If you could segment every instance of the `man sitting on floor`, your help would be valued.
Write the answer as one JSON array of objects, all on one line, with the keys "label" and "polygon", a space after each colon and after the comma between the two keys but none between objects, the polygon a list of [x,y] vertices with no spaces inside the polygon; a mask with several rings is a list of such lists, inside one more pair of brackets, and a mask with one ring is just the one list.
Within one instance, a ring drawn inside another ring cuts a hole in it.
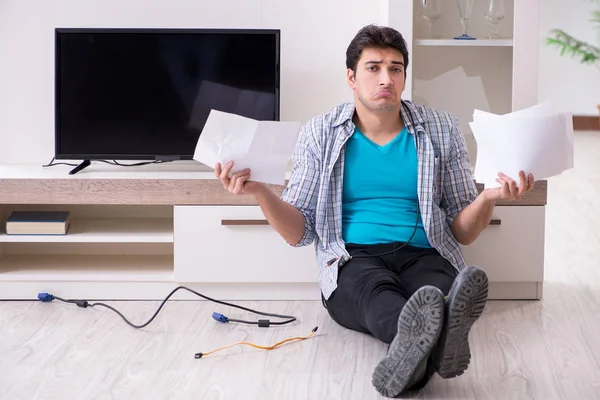
[{"label": "man sitting on floor", "polygon": [[230,193],[254,196],[271,226],[292,246],[305,246],[315,242],[323,303],[332,319],[343,327],[367,333],[390,345],[386,355],[373,370],[373,385],[382,395],[394,397],[408,390],[423,387],[435,371],[444,379],[459,376],[467,369],[471,358],[468,338],[471,327],[484,310],[489,283],[484,271],[476,267],[466,267],[459,246],[471,244],[488,225],[497,199],[517,200],[533,189],[534,178],[521,172],[519,185],[510,177],[498,173],[500,187],[487,189],[478,194],[470,169],[468,153],[456,117],[400,98],[405,87],[408,52],[403,36],[394,29],[369,25],[360,30],[351,42],[346,53],[347,81],[354,94],[354,102],[342,104],[306,123],[301,129],[294,153],[294,167],[288,184],[280,198],[262,184],[251,181],[251,170],[230,174],[233,164],[216,165],[216,175]]}]

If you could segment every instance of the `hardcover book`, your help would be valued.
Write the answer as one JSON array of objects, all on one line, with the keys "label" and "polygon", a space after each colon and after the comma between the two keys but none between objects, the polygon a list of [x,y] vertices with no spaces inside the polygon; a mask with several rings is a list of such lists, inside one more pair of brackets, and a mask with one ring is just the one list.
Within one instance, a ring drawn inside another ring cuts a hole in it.
[{"label": "hardcover book", "polygon": [[6,233],[9,235],[65,235],[69,229],[70,223],[70,213],[66,211],[14,211],[9,217],[6,222]]}]

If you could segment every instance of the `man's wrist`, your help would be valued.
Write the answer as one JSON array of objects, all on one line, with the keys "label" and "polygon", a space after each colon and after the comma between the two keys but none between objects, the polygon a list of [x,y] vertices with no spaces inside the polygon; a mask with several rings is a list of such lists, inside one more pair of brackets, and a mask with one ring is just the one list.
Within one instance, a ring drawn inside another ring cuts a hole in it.
[{"label": "man's wrist", "polygon": [[260,184],[258,186],[257,184],[255,191],[251,193],[258,202],[260,202],[264,199],[270,194],[270,190],[269,189],[266,185]]},{"label": "man's wrist", "polygon": [[495,204],[498,199],[498,191],[494,189],[489,188],[484,190],[480,193],[481,200],[486,204],[495,205]]}]

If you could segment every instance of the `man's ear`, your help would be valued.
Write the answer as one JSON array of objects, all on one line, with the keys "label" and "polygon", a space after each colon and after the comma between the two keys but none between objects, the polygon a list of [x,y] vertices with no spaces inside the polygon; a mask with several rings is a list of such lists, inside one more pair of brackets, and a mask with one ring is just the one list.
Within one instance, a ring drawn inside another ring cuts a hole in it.
[{"label": "man's ear", "polygon": [[350,88],[351,87],[353,90],[355,87],[355,74],[353,70],[351,69],[347,69],[347,82]]}]

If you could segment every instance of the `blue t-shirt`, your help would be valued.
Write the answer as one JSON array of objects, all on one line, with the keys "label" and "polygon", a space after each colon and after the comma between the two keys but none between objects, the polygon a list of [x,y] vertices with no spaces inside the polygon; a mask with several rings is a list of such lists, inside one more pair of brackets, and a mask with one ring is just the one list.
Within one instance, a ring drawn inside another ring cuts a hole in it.
[{"label": "blue t-shirt", "polygon": [[[405,128],[390,142],[381,146],[372,141],[356,128],[354,133],[346,142],[342,205],[342,233],[345,243],[364,244],[372,244],[396,242],[406,242],[412,234],[417,223],[418,201],[417,187],[418,179],[418,165],[417,154],[413,136]],[[417,231],[409,244],[418,247],[431,247],[423,228],[421,217],[419,215]]]}]

